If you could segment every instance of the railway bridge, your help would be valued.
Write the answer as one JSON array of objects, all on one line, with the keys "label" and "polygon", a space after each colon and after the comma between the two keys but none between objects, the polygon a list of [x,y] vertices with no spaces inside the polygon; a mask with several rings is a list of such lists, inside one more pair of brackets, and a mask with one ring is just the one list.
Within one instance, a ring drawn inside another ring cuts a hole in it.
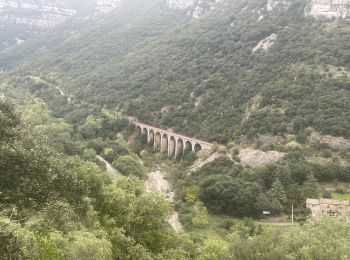
[{"label": "railway bridge", "polygon": [[192,151],[197,152],[201,150],[206,150],[212,147],[211,143],[200,140],[180,134],[178,134],[168,130],[141,123],[135,120],[130,120],[139,130],[143,134],[147,135],[147,143],[152,146],[157,150],[164,154],[166,154],[169,158],[173,157],[177,158],[182,155],[186,151]]}]

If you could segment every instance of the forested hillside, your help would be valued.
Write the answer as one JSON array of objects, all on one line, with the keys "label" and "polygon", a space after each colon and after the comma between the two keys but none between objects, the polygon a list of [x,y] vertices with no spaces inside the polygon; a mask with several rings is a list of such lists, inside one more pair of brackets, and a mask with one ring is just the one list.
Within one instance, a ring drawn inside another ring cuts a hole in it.
[{"label": "forested hillside", "polygon": [[11,101],[4,99],[0,100],[0,257],[4,259],[161,259],[168,259],[168,255],[178,255],[178,257],[188,257],[193,254],[193,243],[183,234],[175,234],[167,221],[172,208],[163,196],[154,192],[146,192],[143,182],[130,167],[130,160],[134,155],[126,148],[121,152],[123,145],[119,143],[109,147],[111,156],[117,147],[118,151],[114,158],[121,156],[128,165],[128,170],[122,173],[129,176],[107,174],[104,170],[94,163],[94,153],[88,149],[80,156],[69,156],[60,152],[60,143],[64,146],[74,140],[76,146],[84,145],[84,141],[71,138],[72,131],[71,126],[62,119],[54,118],[43,102],[37,99],[29,100],[23,105],[21,114],[16,111]]},{"label": "forested hillside", "polygon": [[[317,0],[230,0],[214,1],[140,0],[116,1],[49,0],[40,3],[54,3],[74,9],[85,7],[49,29],[40,29],[25,25],[8,24],[0,29],[0,259],[146,259],[204,260],[299,259],[348,259],[350,254],[349,222],[342,218],[311,218],[305,203],[307,198],[350,199],[350,43],[349,0],[338,6],[333,0],[324,0],[322,7]],[[197,153],[187,150],[172,159],[160,153],[150,140],[130,123],[126,116],[134,116],[140,121],[213,142],[211,148]],[[174,213],[179,221],[178,230],[172,226]],[[24,13],[5,7],[7,13]]]},{"label": "forested hillside", "polygon": [[[28,100],[20,106],[20,114],[11,101],[1,98],[0,105],[0,257],[6,259],[163,259],[233,260],[254,259],[346,259],[349,253],[349,223],[336,218],[326,218],[307,223],[303,226],[296,225],[277,231],[263,228],[248,219],[228,226],[224,240],[214,236],[202,241],[192,241],[186,233],[173,231],[167,222],[171,209],[169,203],[164,196],[154,191],[146,192],[142,177],[136,177],[129,161],[121,174],[107,174],[98,165],[88,160],[95,159],[92,152],[85,151],[81,158],[58,152],[60,140],[73,141],[77,145],[88,146],[97,142],[87,138],[73,138],[77,135],[63,119],[54,117],[43,102],[36,98]],[[117,158],[135,157],[120,141],[112,148],[108,148],[105,153]],[[101,128],[99,133],[108,132],[108,128]],[[232,204],[225,210],[230,210],[237,205]],[[198,216],[198,224],[202,223],[203,218]],[[91,122],[85,129],[93,128]],[[123,160],[117,160],[116,165],[121,164]],[[272,184],[275,191],[278,185]],[[330,240],[329,233],[334,234]],[[238,204],[237,210],[242,210]],[[231,184],[227,182],[221,185]]]},{"label": "forested hillside", "polygon": [[201,18],[181,25],[188,18],[183,11],[170,10],[164,3],[141,1],[136,3],[138,7],[117,10],[108,22],[98,24],[67,36],[56,38],[54,32],[49,41],[41,39],[24,44],[19,48],[11,49],[1,54],[1,65],[3,69],[20,71],[23,75],[35,75],[56,83],[76,99],[122,109],[124,113],[135,116],[143,121],[173,128],[178,131],[213,141],[226,142],[231,139],[237,139],[242,135],[299,133],[309,126],[325,134],[348,137],[350,132],[349,103],[349,23],[346,19],[328,19],[305,16],[306,0],[290,1],[289,6],[277,5],[271,11],[263,0],[248,0],[244,1],[229,0],[223,1]]}]

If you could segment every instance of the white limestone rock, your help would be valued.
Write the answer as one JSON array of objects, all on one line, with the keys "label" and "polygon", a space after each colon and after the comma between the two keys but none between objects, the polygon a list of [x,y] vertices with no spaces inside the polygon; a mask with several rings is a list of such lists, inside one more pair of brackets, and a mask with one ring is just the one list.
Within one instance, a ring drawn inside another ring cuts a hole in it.
[{"label": "white limestone rock", "polygon": [[267,50],[273,45],[275,40],[277,39],[277,35],[276,33],[272,33],[272,34],[264,39],[263,39],[252,49],[253,53],[254,53],[260,49]]},{"label": "white limestone rock", "polygon": [[185,9],[194,5],[194,1],[192,0],[168,0],[168,4],[169,8],[178,9]]},{"label": "white limestone rock", "polygon": [[220,2],[220,0],[167,0],[168,6],[169,8],[174,9],[179,9],[188,10],[187,15],[191,16],[193,19],[197,19],[201,17],[208,11],[214,8],[216,4]]},{"label": "white limestone rock", "polygon": [[289,2],[285,0],[267,0],[267,10],[270,11],[271,11],[279,5],[286,7],[290,6],[289,5]]},{"label": "white limestone rock", "polygon": [[15,24],[22,24],[36,27],[41,28],[47,28],[55,26],[65,21],[70,18],[76,14],[76,10],[70,9],[68,6],[67,0],[44,0],[46,1],[40,0],[0,0],[0,22],[3,22]]},{"label": "white limestone rock", "polygon": [[305,14],[306,16],[310,16],[318,18],[318,17],[333,18],[333,17],[338,18],[350,18],[350,0],[310,0],[310,1],[305,10]]},{"label": "white limestone rock", "polygon": [[91,13],[88,18],[96,18],[101,15],[109,12],[120,6],[123,0],[91,0],[87,1],[86,5],[72,4],[75,1],[69,0],[0,0],[0,24],[13,24],[26,25],[43,29],[54,27],[66,21],[74,16],[86,7],[88,7]]},{"label": "white limestone rock", "polygon": [[263,151],[250,148],[244,148],[246,149],[241,149],[240,152],[239,157],[243,166],[248,166],[253,167],[253,168],[272,163],[276,162],[280,160],[284,157],[285,153],[280,152],[276,151],[269,151],[265,152]]},{"label": "white limestone rock", "polygon": [[120,6],[122,2],[122,0],[97,0],[96,6],[95,15],[99,15],[107,13],[112,11],[116,8]]}]

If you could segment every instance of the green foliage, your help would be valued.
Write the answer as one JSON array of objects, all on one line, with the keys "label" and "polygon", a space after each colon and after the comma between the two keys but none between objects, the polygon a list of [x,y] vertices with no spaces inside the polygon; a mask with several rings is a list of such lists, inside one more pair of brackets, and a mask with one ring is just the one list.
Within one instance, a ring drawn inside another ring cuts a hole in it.
[{"label": "green foliage", "polygon": [[319,196],[320,191],[319,186],[315,178],[312,174],[308,176],[307,179],[304,184],[304,192],[306,197],[311,198],[318,198]]},{"label": "green foliage", "polygon": [[[348,38],[349,28],[347,19],[339,19],[333,22],[331,30],[327,21],[305,17],[305,0],[292,1],[288,9],[277,8],[269,12],[264,9],[266,2],[259,0],[226,0],[211,10],[199,21],[187,23],[189,19],[184,11],[165,8],[163,3],[145,0],[129,4],[112,15],[102,23],[75,25],[72,34],[63,32],[59,29],[7,51],[1,53],[1,68],[15,68],[33,75],[40,75],[53,85],[64,86],[66,93],[74,93],[74,99],[87,104],[122,108],[127,114],[136,116],[139,120],[170,127],[188,134],[223,143],[244,135],[252,136],[263,133],[286,134],[289,130],[297,134],[298,141],[305,142],[304,128],[311,127],[325,134],[349,137],[349,65]],[[257,44],[273,33],[277,33],[277,38],[268,50],[251,51]],[[36,83],[30,90],[49,96],[48,88]],[[245,113],[256,96],[262,97],[246,119]],[[70,118],[75,121],[77,112],[87,115],[88,111],[70,111]],[[60,98],[56,97],[52,104],[62,110]],[[88,126],[81,129],[86,136],[94,133]],[[260,21],[257,10],[262,10],[264,18]],[[169,108],[166,113],[159,112],[165,107]]]},{"label": "green foliage", "polygon": [[203,245],[200,250],[198,260],[219,260],[223,258],[224,253],[227,249],[227,243],[224,241],[212,238],[212,239],[205,240]]},{"label": "green foliage", "polygon": [[[144,183],[138,178],[129,178],[122,176],[110,175],[102,171],[96,164],[82,160],[78,156],[72,157],[59,154],[45,142],[38,141],[35,133],[37,129],[28,129],[25,123],[19,129],[15,129],[21,122],[5,124],[15,113],[12,106],[0,100],[0,107],[7,107],[1,111],[0,126],[7,132],[12,134],[11,138],[0,139],[0,207],[1,211],[0,222],[0,256],[4,258],[47,259],[125,259],[136,257],[140,259],[159,259],[158,256],[168,255],[173,251],[184,259],[194,253],[193,244],[186,236],[177,235],[171,228],[168,221],[172,210],[167,200],[157,192],[145,192]],[[140,165],[134,156],[119,156],[120,168],[125,175],[144,174]],[[91,157],[94,153],[90,150],[84,154]]]},{"label": "green foliage", "polygon": [[219,158],[212,162],[205,165],[190,176],[185,178],[185,186],[183,189],[183,197],[185,201],[190,201],[189,196],[193,187],[199,187],[199,198],[205,205],[211,213],[222,214],[227,214],[235,216],[261,217],[264,211],[270,211],[272,215],[277,215],[283,212],[289,213],[292,204],[297,212],[303,212],[306,198],[319,198],[321,190],[318,183],[324,181],[333,181],[338,178],[344,181],[349,181],[349,167],[333,163],[322,164],[312,163],[305,160],[303,155],[305,151],[293,151],[288,153],[282,161],[253,169],[246,169],[233,163],[232,161],[223,157]]},{"label": "green foliage", "polygon": [[7,138],[11,138],[15,133],[14,134],[15,127],[19,125],[20,124],[20,120],[14,109],[13,104],[8,100],[4,101],[6,102],[0,102],[0,118],[1,122],[0,127],[0,141],[6,140]]},{"label": "green foliage", "polygon": [[94,137],[96,137],[97,132],[102,128],[101,121],[101,119],[96,118],[90,115],[86,118],[86,119],[84,124],[78,127],[78,133],[79,133],[86,139],[90,139]]},{"label": "green foliage", "polygon": [[187,187],[185,187],[183,192],[184,194],[184,198],[186,202],[190,203],[194,203],[198,198],[198,196],[200,189],[198,186],[194,185],[193,186]]},{"label": "green foliage", "polygon": [[324,190],[326,191],[323,191],[322,196],[322,198],[332,199],[332,194],[328,191]]},{"label": "green foliage", "polygon": [[273,183],[271,188],[269,192],[271,197],[277,200],[282,204],[285,204],[287,201],[286,194],[283,186],[277,177],[276,179]]},{"label": "green foliage", "polygon": [[[238,230],[232,233],[229,238],[229,244],[228,249],[225,255],[222,259],[238,259],[242,260],[255,259],[300,259],[346,259],[349,253],[349,235],[347,232],[348,223],[337,219],[332,219],[326,218],[324,219],[314,220],[302,226],[296,225],[283,230],[283,232],[266,231],[261,234],[249,236],[249,239],[242,239]],[[332,234],[331,240],[328,234]]]},{"label": "green foliage", "polygon": [[[197,252],[186,235],[173,233],[167,222],[172,210],[168,202],[157,193],[144,193],[144,170],[134,153],[140,154],[144,139],[139,141],[126,120],[119,117],[120,111],[156,125],[171,127],[176,131],[221,143],[266,133],[276,135],[296,134],[296,141],[306,145],[308,126],[324,134],[350,137],[349,72],[349,21],[341,19],[330,22],[304,17],[305,0],[292,1],[289,9],[277,8],[270,12],[265,11],[266,0],[227,0],[220,3],[199,20],[187,24],[186,10],[170,10],[158,1],[135,1],[115,12],[105,21],[58,28],[22,45],[0,53],[0,68],[18,72],[12,75],[1,76],[0,90],[11,96],[17,97],[28,92],[41,99],[29,97],[22,105],[20,117],[8,101],[0,101],[0,258],[59,259],[191,259],[345,259],[350,253],[348,224],[337,220],[321,220],[277,232],[263,232],[248,219],[240,226],[234,227],[228,243],[214,238],[207,240]],[[193,205],[193,215],[186,215],[186,223],[207,227],[210,216],[207,212],[240,216],[260,216],[263,210],[269,210],[274,214],[289,210],[291,204],[300,212],[304,211],[306,197],[319,197],[318,181],[350,181],[349,165],[338,163],[339,158],[323,143],[311,145],[326,159],[334,156],[334,161],[321,164],[306,160],[308,150],[289,150],[283,160],[277,163],[255,169],[244,168],[223,157],[208,164],[178,183],[184,186],[183,198],[186,206]],[[93,163],[96,154],[101,154],[125,176],[108,175]],[[269,50],[251,51],[257,44],[272,33],[279,35]],[[195,158],[194,153],[185,153],[182,167],[188,166]],[[131,149],[117,139],[117,132],[128,139]],[[57,89],[60,85],[68,96],[62,96]],[[258,19],[259,11],[263,12],[263,21]],[[79,155],[88,161],[66,155]],[[340,159],[348,159],[344,151]],[[253,100],[259,100],[254,106],[250,106]]]},{"label": "green foliage", "polygon": [[132,156],[128,155],[118,157],[113,163],[113,166],[122,174],[126,176],[131,175],[133,175],[141,178],[145,177],[145,174],[143,169],[139,161],[139,160]]},{"label": "green foliage", "polygon": [[207,210],[204,205],[200,202],[198,202],[194,205],[193,209],[192,216],[193,214],[192,223],[194,226],[195,227],[206,227],[204,226],[208,224],[208,214]]},{"label": "green foliage", "polygon": [[308,138],[306,134],[302,132],[300,133],[298,133],[296,137],[296,141],[302,144],[305,144],[307,142],[307,138]]}]

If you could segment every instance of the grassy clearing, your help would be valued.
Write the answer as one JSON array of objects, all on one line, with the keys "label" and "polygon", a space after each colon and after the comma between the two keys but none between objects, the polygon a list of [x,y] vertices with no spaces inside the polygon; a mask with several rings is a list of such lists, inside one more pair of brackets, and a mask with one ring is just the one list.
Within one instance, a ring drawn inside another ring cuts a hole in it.
[{"label": "grassy clearing", "polygon": [[331,194],[333,199],[341,200],[345,200],[350,201],[350,193],[346,193],[342,194],[343,193],[332,192]]},{"label": "grassy clearing", "polygon": [[242,222],[243,220],[244,219],[235,218],[228,216],[224,216],[210,215],[209,213],[208,218],[208,224],[202,227],[192,227],[187,229],[188,232],[195,242],[196,241],[202,241],[209,238],[213,238],[224,239],[228,235],[230,231],[230,227],[238,224]]},{"label": "grassy clearing", "polygon": [[[190,234],[190,235],[194,241],[201,241],[205,240],[209,238],[216,238],[225,240],[227,235],[232,232],[233,228],[241,223],[245,220],[241,218],[237,218],[229,216],[217,215],[213,215],[209,214],[208,219],[208,224],[202,227],[192,227],[185,230]],[[284,222],[273,222],[273,220],[269,221],[255,221],[256,225],[261,225],[265,231],[284,230],[289,228],[293,225],[299,225],[298,223]]]}]

